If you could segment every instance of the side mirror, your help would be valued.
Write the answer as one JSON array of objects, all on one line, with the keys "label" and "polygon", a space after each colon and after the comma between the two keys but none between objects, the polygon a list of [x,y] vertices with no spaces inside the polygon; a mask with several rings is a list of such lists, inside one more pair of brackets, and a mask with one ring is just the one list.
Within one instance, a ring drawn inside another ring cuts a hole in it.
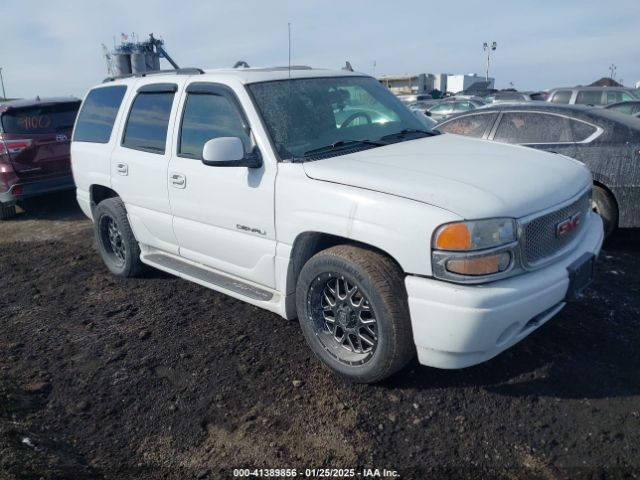
[{"label": "side mirror", "polygon": [[211,166],[228,167],[237,167],[258,168],[262,166],[262,160],[257,147],[251,154],[245,155],[243,143],[241,139],[237,137],[218,137],[207,141],[203,146],[202,161],[205,165]]},{"label": "side mirror", "polygon": [[426,110],[425,109],[424,114],[427,116],[431,117],[432,115],[430,111]]}]

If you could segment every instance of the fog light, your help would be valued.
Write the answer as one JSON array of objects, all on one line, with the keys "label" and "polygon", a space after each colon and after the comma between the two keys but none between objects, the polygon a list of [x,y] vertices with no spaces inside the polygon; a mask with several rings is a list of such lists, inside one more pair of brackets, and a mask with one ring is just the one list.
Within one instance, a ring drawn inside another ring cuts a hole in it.
[{"label": "fog light", "polygon": [[446,269],[450,272],[462,275],[469,275],[474,276],[481,275],[485,275],[502,272],[507,269],[510,263],[511,257],[509,252],[485,256],[460,258],[455,258],[447,260],[446,265]]}]

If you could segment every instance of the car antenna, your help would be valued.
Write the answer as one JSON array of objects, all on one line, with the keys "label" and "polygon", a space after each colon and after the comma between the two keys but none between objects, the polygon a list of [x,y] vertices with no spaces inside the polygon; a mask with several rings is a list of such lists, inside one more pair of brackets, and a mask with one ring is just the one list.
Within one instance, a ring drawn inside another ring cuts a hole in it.
[{"label": "car antenna", "polygon": [[288,22],[288,75],[289,81],[291,78],[291,24],[292,23]]}]

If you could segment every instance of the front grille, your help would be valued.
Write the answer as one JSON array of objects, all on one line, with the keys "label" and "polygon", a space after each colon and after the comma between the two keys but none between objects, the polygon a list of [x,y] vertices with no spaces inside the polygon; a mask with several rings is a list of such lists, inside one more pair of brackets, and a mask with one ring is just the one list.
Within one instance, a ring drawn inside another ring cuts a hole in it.
[{"label": "front grille", "polygon": [[[523,225],[524,261],[527,266],[535,266],[554,256],[570,244],[583,229],[587,214],[590,207],[590,193],[586,193],[577,200],[568,206],[531,220]],[[577,228],[560,237],[556,235],[557,225],[579,212],[581,213],[580,221]]]}]

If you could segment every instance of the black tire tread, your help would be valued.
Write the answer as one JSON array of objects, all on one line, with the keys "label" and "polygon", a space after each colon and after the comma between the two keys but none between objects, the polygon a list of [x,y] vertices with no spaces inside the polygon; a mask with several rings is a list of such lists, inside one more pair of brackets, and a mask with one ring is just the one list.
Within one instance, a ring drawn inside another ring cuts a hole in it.
[{"label": "black tire tread", "polygon": [[[134,235],[128,220],[126,208],[120,197],[113,197],[104,200],[98,204],[94,213],[95,225],[94,229],[99,251],[109,270],[115,275],[123,277],[135,277],[141,275],[146,270],[146,266],[140,261],[140,250],[139,245]],[[104,255],[104,251],[102,247],[99,229],[99,220],[104,210],[116,220],[121,233],[127,243],[127,251],[133,254],[128,260],[122,270],[114,270],[109,264]]]},{"label": "black tire tread", "polygon": [[8,206],[1,204],[0,205],[0,220],[6,220],[14,218],[16,215],[16,206],[14,205]]},{"label": "black tire tread", "polygon": [[366,383],[375,383],[401,370],[415,355],[415,349],[410,321],[406,289],[404,283],[404,274],[398,265],[390,258],[376,251],[352,244],[342,244],[322,251],[316,254],[310,261],[323,256],[332,256],[356,265],[364,276],[369,288],[376,291],[389,315],[394,320],[389,323],[393,331],[391,346],[393,351],[385,358],[386,362],[376,373],[360,379],[349,378],[356,381]]}]

